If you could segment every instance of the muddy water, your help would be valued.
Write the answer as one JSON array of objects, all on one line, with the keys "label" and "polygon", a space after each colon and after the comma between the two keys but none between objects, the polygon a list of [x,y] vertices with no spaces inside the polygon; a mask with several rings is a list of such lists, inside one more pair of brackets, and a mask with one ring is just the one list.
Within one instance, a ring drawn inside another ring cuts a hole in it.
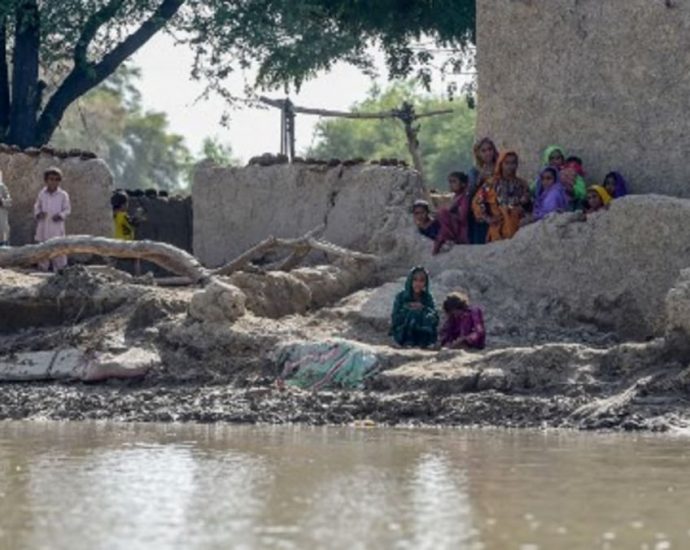
[{"label": "muddy water", "polygon": [[221,549],[230,548],[517,548],[690,548],[690,440],[684,437],[455,430],[393,430],[358,428],[271,428],[185,425],[122,425],[15,422],[0,424],[0,548],[138,549],[142,548]]}]

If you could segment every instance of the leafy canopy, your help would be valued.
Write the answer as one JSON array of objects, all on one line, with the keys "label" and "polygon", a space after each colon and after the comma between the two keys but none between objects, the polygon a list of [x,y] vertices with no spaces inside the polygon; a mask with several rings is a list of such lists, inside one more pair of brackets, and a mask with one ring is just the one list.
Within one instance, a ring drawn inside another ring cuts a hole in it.
[{"label": "leafy canopy", "polygon": [[[350,62],[368,72],[374,69],[367,47],[376,42],[383,50],[390,73],[394,78],[415,74],[424,83],[430,80],[430,62],[434,48],[448,48],[460,54],[474,40],[475,0],[1,0],[0,5],[0,26],[8,34],[6,60],[18,52],[22,67],[33,67],[33,50],[39,49],[39,64],[50,79],[34,89],[31,84],[33,69],[17,81],[25,98],[39,94],[39,102],[18,102],[19,109],[38,111],[29,121],[37,120],[34,143],[47,141],[70,104],[106,79],[123,63],[158,32],[165,30],[193,48],[196,53],[193,76],[208,83],[207,91],[215,91],[229,98],[223,81],[232,71],[254,67],[258,78],[251,85],[267,89],[291,85],[298,88],[304,80],[340,61]],[[10,109],[0,97],[0,126],[20,118],[3,116],[2,111]],[[33,141],[23,133],[20,141]],[[0,81],[0,96],[4,91]]]},{"label": "leafy canopy", "polygon": [[[419,119],[421,126],[418,136],[425,173],[430,186],[443,190],[447,189],[446,179],[449,172],[459,170],[466,171],[473,165],[472,150],[475,126],[475,111],[470,109],[464,101],[455,102],[441,97],[424,94],[415,83],[407,82],[392,85],[383,91],[376,87],[372,88],[367,99],[354,105],[352,111],[375,112],[387,111],[399,107],[404,100],[413,103],[417,113],[452,108],[454,113]],[[352,158],[361,157],[370,159],[389,158],[407,159],[411,163],[404,130],[400,121],[393,119],[375,120],[323,119],[316,126],[317,143],[308,151],[307,155],[322,158]]]}]

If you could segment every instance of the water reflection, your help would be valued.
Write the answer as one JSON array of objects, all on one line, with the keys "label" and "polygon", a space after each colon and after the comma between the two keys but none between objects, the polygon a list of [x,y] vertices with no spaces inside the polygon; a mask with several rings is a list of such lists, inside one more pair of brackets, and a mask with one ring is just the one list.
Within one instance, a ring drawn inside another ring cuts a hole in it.
[{"label": "water reflection", "polygon": [[0,548],[99,548],[131,550],[139,548],[424,548],[683,548],[690,545],[690,519],[686,511],[690,496],[690,484],[685,473],[690,462],[687,439],[666,437],[488,431],[348,429],[154,425],[23,423],[0,423]]}]

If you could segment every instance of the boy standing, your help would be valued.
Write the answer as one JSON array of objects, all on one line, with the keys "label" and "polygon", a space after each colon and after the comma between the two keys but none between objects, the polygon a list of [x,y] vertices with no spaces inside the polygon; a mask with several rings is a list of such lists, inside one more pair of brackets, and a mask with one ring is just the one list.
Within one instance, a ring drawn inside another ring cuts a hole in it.
[{"label": "boy standing", "polygon": [[[60,169],[55,167],[51,167],[44,172],[45,187],[39,193],[34,208],[34,215],[37,222],[36,234],[35,238],[37,242],[43,242],[52,238],[65,236],[65,221],[71,212],[70,198],[67,192],[60,188],[62,173]],[[53,271],[57,271],[67,266],[67,256],[58,256],[52,259],[52,265]],[[44,271],[49,271],[51,260],[39,262],[39,268]]]},{"label": "boy standing", "polygon": [[8,189],[2,179],[2,173],[0,170],[0,246],[9,246],[9,231],[10,231],[8,210],[11,206],[12,202]]}]

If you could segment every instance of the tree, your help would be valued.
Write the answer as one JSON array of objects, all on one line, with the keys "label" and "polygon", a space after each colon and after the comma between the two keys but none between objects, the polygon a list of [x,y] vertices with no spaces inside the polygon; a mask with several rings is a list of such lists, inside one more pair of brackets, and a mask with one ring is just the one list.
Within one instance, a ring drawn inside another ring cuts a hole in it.
[{"label": "tree", "polygon": [[[1,0],[0,5],[0,140],[24,147],[47,144],[70,105],[111,76],[123,63],[157,33],[163,30],[175,32],[178,39],[194,48],[197,57],[192,76],[207,80],[209,92],[214,90],[228,97],[222,82],[233,70],[255,66],[257,70],[256,86],[270,88],[293,84],[298,87],[305,79],[341,59],[371,72],[372,64],[365,46],[375,40],[383,47],[391,75],[400,77],[417,71],[422,79],[428,81],[431,51],[416,46],[422,37],[435,45],[461,50],[474,40],[475,0],[269,0],[18,0]],[[45,72],[57,75],[53,82],[46,82]]]},{"label": "tree", "polygon": [[[413,103],[417,112],[421,112],[451,108],[452,114],[425,118],[419,121],[421,126],[418,136],[427,179],[431,187],[446,188],[445,182],[448,172],[458,170],[468,170],[473,163],[472,152],[475,124],[475,112],[462,101],[455,102],[442,98],[421,93],[418,85],[408,82],[391,85],[385,92],[374,86],[366,100],[354,105],[352,111],[380,112],[399,107],[404,100]],[[404,158],[410,161],[403,125],[397,120],[361,120],[330,119],[321,121],[316,125],[317,142],[306,155],[324,158]]]},{"label": "tree", "polygon": [[113,173],[116,187],[129,188],[152,188],[179,190],[188,187],[188,175],[194,160],[182,136],[169,131],[166,113],[151,111],[144,111],[137,85],[139,70],[124,64],[113,76],[74,103],[66,112],[50,143],[59,148],[80,148],[94,151],[107,162]]},{"label": "tree", "polygon": [[202,143],[201,160],[209,160],[214,162],[217,164],[227,166],[233,166],[237,165],[241,162],[234,156],[231,144],[224,144],[216,137],[206,137]]}]

